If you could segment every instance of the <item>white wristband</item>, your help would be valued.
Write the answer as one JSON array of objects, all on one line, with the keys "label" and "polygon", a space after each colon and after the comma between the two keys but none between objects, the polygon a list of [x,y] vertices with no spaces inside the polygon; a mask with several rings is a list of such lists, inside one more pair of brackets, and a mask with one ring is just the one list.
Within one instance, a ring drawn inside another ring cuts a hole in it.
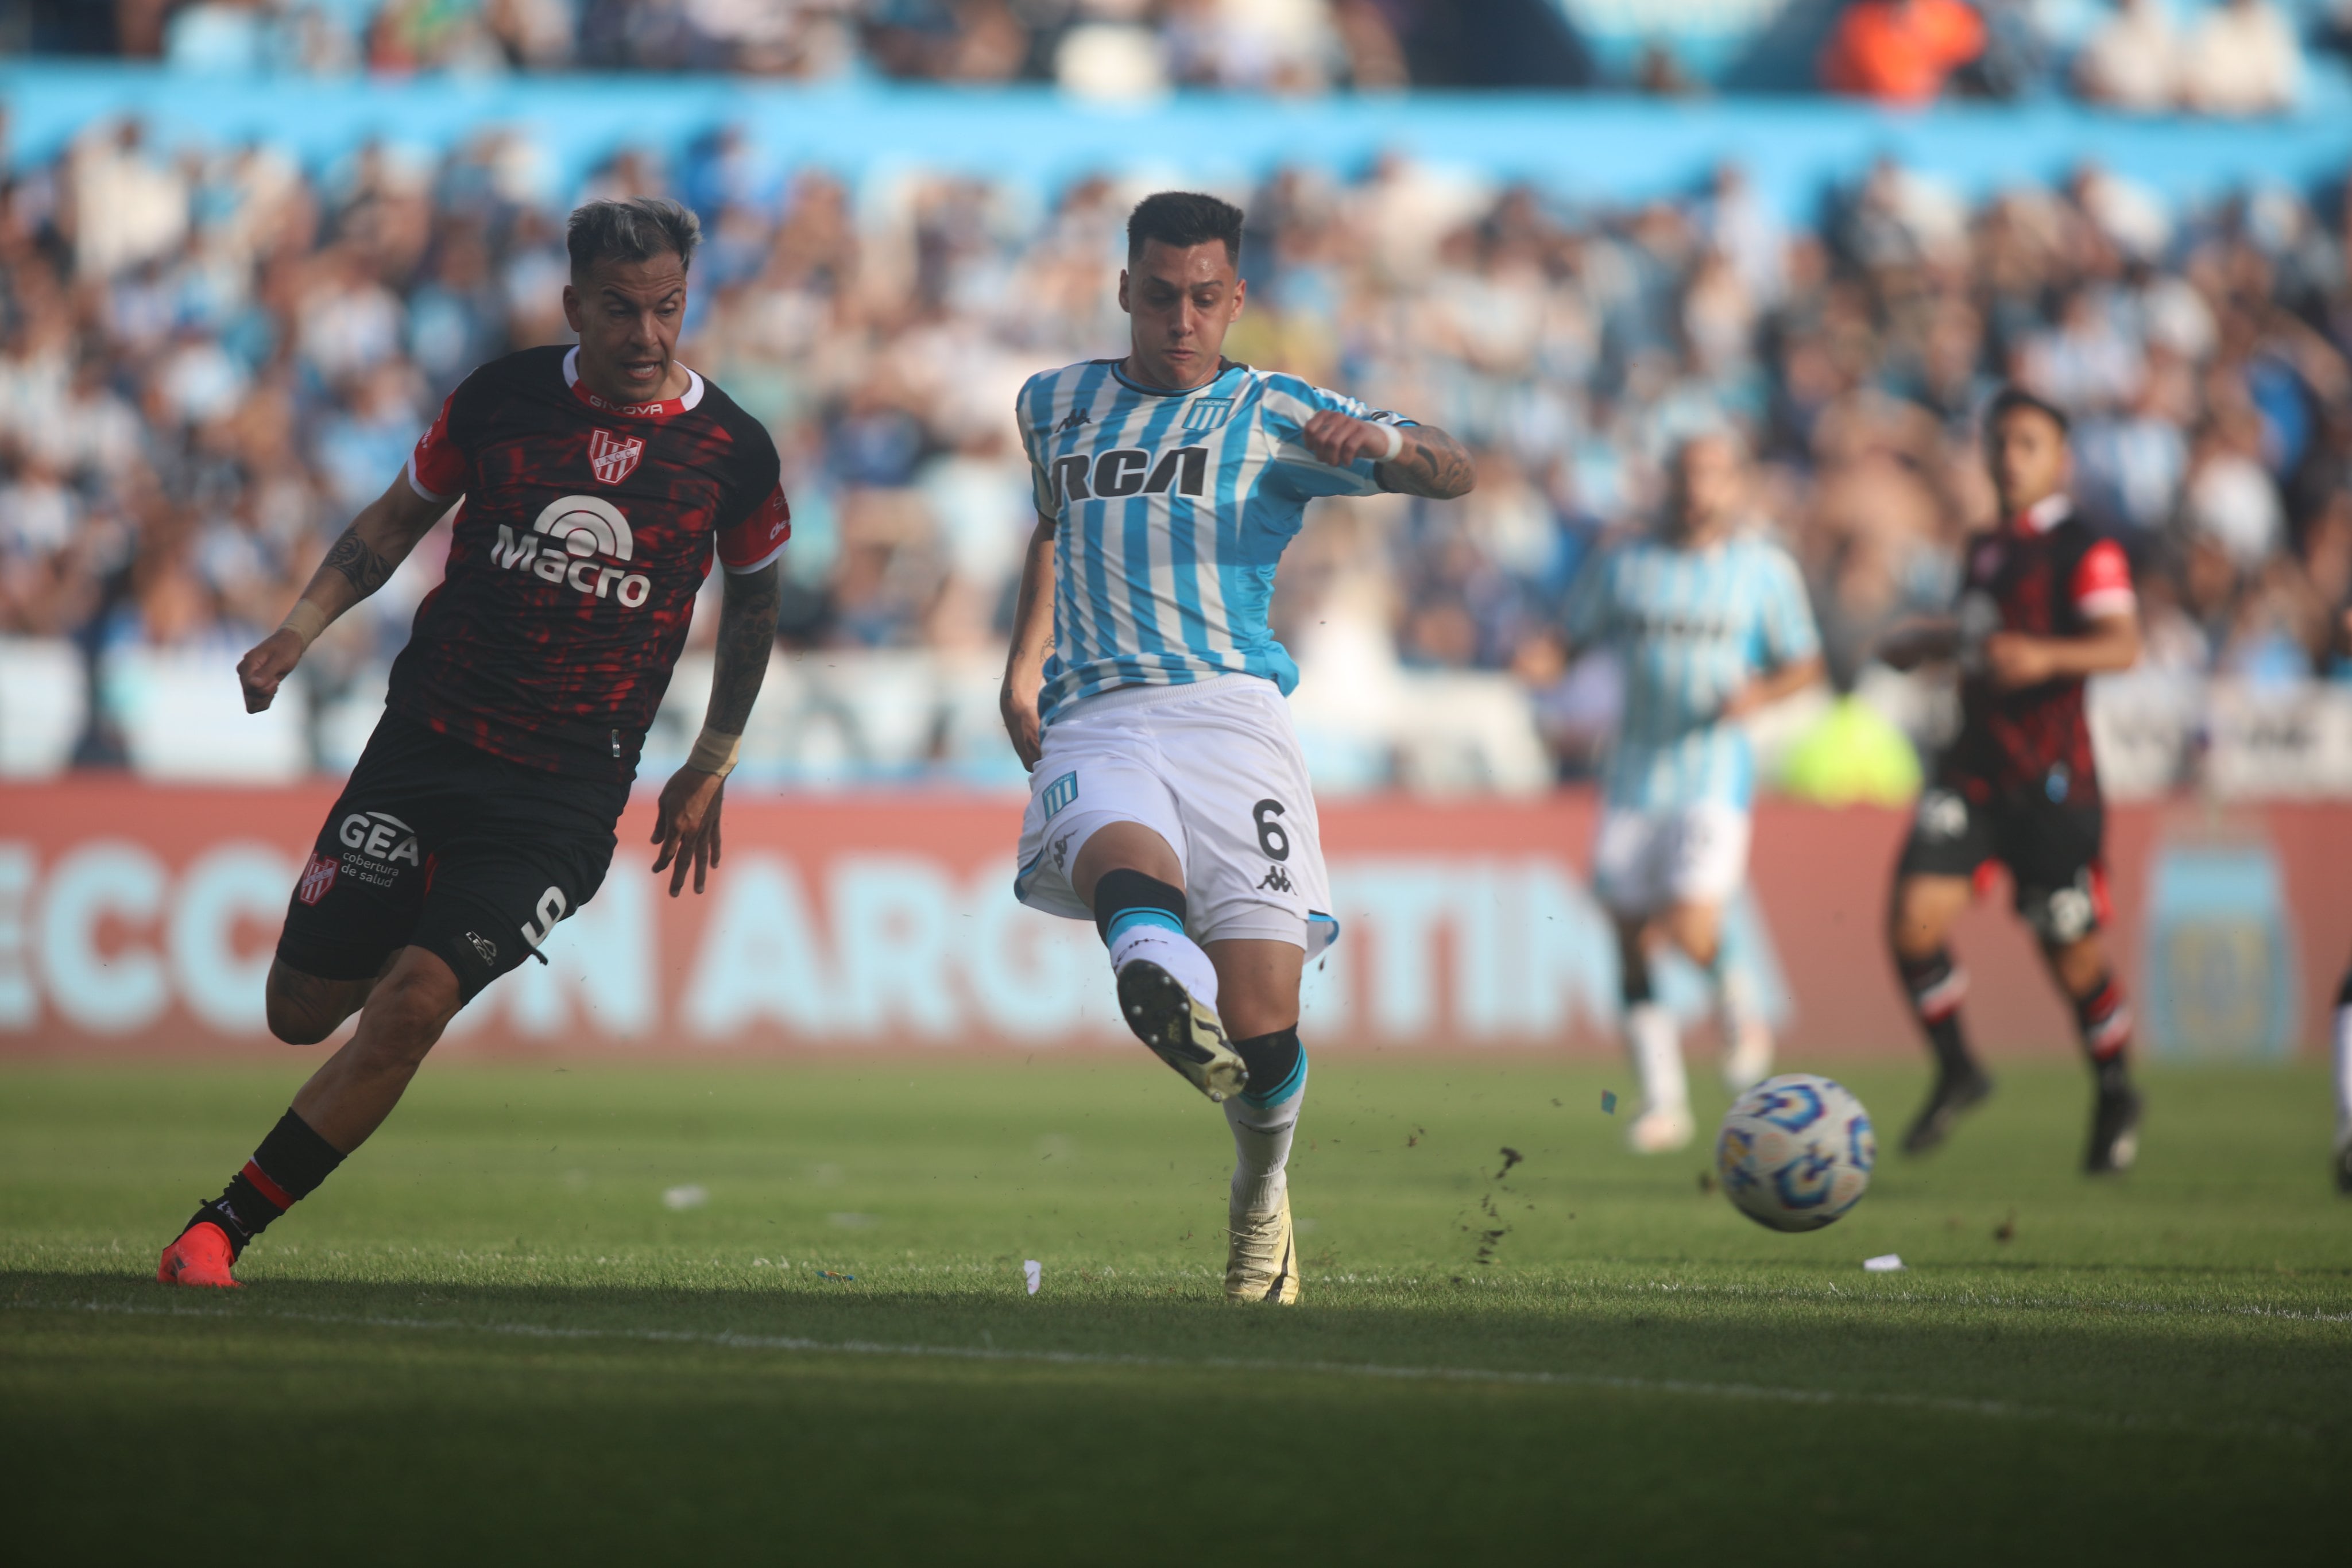
[{"label": "white wristband", "polygon": [[1403,449],[1404,440],[1401,427],[1384,424],[1379,427],[1383,431],[1387,439],[1387,449],[1378,461],[1392,461],[1398,457]]},{"label": "white wristband", "polygon": [[330,623],[330,617],[315,604],[305,599],[297,601],[281,623],[281,630],[292,630],[300,639],[306,650]]},{"label": "white wristband", "polygon": [[732,771],[740,757],[741,737],[717,731],[707,727],[700,732],[688,758],[688,766],[710,773],[723,779]]}]

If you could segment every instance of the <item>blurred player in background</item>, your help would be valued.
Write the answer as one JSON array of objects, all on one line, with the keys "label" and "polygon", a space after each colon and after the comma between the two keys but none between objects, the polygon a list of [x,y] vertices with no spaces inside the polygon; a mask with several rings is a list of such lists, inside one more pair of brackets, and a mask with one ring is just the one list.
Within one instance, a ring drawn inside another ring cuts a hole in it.
[{"label": "blurred player in background", "polygon": [[316,1071],[223,1195],[203,1205],[162,1258],[159,1280],[226,1288],[243,1247],[317,1186],[385,1119],[452,1017],[499,976],[535,956],[556,925],[593,898],[607,871],[645,734],[665,691],[715,551],[726,569],[714,682],[702,737],[660,795],[654,834],[675,897],[691,866],[697,892],[719,856],[722,789],[772,652],[780,591],[777,559],[791,531],[775,448],[761,424],[674,357],[699,225],[675,202],[594,202],[572,214],[564,308],[579,346],[530,349],[482,366],[452,393],[400,475],[341,536],[281,627],[239,663],[248,710],[265,709],[320,631],[384,583],[440,517],[455,510],[445,580],[424,601],[392,673],[386,711],[320,832],[296,889],[266,988],[270,1030],[290,1044],[316,1044],[358,1011],[357,1031]]},{"label": "blurred player in background", "polygon": [[2077,516],[2066,491],[2072,470],[2065,413],[2014,387],[1994,398],[1984,419],[1986,453],[2001,513],[1998,525],[1966,542],[1958,616],[1915,623],[1890,637],[1882,655],[1899,669],[1932,659],[1957,659],[1961,672],[1962,729],[1939,760],[1897,867],[1888,931],[1898,974],[1937,1060],[1934,1089],[1903,1141],[1906,1153],[1922,1154],[1942,1144],[1960,1115],[1990,1094],[1993,1082],[1968,1050],[1958,1016],[1967,979],[1945,946],[1949,929],[1996,861],[2011,873],[2016,911],[2031,925],[2053,975],[2072,1006],[2097,1088],[2084,1167],[2093,1174],[2126,1170],[2135,1160],[2142,1102],[2127,1073],[2131,1019],[2099,934],[2108,911],[2102,861],[2104,812],[2084,703],[2084,677],[2130,667],[2140,649],[2136,598],[2126,555]]},{"label": "blurred player in background", "polygon": [[1108,946],[1123,1017],[1144,1043],[1224,1110],[1238,1152],[1229,1202],[1228,1298],[1291,1303],[1299,1291],[1285,1170],[1307,1076],[1297,1027],[1303,962],[1336,938],[1311,789],[1285,702],[1298,672],[1266,622],[1276,564],[1313,497],[1391,490],[1445,499],[1467,493],[1475,480],[1466,453],[1452,437],[1299,381],[1224,361],[1220,349],[1245,298],[1237,267],[1244,214],[1213,196],[1162,192],[1133,210],[1118,300],[1131,317],[1131,352],[1034,375],[1019,394],[1016,415],[1034,473],[1038,523],[1024,564],[1001,703],[1013,746],[1034,779],[1021,836],[1016,895],[1033,908],[1095,922]]},{"label": "blurred player in background", "polygon": [[1593,881],[1617,930],[1627,1050],[1641,1088],[1642,1106],[1627,1130],[1632,1148],[1648,1154],[1685,1147],[1694,1134],[1677,1024],[1654,994],[1649,956],[1661,940],[1674,943],[1707,974],[1723,1038],[1722,1076],[1735,1095],[1769,1074],[1774,1045],[1748,978],[1727,964],[1722,938],[1724,910],[1745,879],[1755,769],[1743,717],[1819,680],[1823,659],[1801,572],[1781,547],[1747,529],[1749,472],[1738,437],[1717,431],[1686,439],[1671,458],[1667,514],[1657,529],[1607,549],[1584,570],[1571,594],[1564,630],[1571,644],[1612,646],[1623,670],[1623,706],[1617,737],[1604,768],[1604,802],[1593,852]]},{"label": "blurred player in background", "polygon": [[2332,1166],[2339,1192],[2352,1197],[2352,965],[2347,967],[2337,994],[2332,1022],[2333,1070],[2337,1117]]},{"label": "blurred player in background", "polygon": [[[2336,1105],[2336,1128],[2333,1154],[2333,1169],[2338,1191],[2352,1197],[2352,966],[2348,964],[2338,990],[2332,1019],[2333,1075]],[[2338,612],[2336,637],[2338,656],[2352,656],[2352,607]]]}]

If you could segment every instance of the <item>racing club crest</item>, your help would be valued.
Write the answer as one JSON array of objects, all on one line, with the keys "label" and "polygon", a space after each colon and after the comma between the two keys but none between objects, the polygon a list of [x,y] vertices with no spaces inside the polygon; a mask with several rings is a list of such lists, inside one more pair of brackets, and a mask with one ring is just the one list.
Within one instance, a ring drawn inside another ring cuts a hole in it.
[{"label": "racing club crest", "polygon": [[641,438],[618,436],[604,428],[592,431],[588,449],[594,478],[602,485],[612,486],[621,483],[637,465],[646,446]]},{"label": "racing club crest", "polygon": [[1229,398],[1196,399],[1186,410],[1181,420],[1181,429],[1188,434],[1206,433],[1222,426],[1231,415],[1235,400]]}]

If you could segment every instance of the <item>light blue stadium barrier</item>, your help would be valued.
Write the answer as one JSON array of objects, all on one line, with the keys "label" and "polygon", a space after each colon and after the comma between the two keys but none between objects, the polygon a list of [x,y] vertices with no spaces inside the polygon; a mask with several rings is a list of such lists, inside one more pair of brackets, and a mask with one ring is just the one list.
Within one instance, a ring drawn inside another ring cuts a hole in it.
[{"label": "light blue stadium barrier", "polygon": [[2352,116],[2323,111],[2259,124],[2128,118],[2063,104],[2009,107],[1958,104],[1907,114],[1836,99],[1781,97],[1668,101],[1599,95],[1495,93],[1328,98],[1304,101],[1188,94],[1129,110],[1079,104],[1043,88],[974,89],[868,84],[811,88],[731,78],[662,76],[359,78],[175,75],[161,68],[43,61],[0,65],[0,98],[11,113],[9,155],[17,165],[51,157],[83,127],[115,115],[140,114],[163,145],[266,140],[320,169],[371,138],[439,153],[488,124],[510,124],[530,135],[551,159],[550,196],[562,200],[614,148],[635,144],[673,156],[696,136],[724,124],[741,125],[769,177],[812,163],[855,180],[909,166],[992,175],[1047,193],[1087,172],[1157,172],[1196,182],[1247,183],[1286,161],[1352,172],[1386,148],[1535,183],[1569,198],[1614,204],[1683,191],[1725,157],[1743,163],[1765,197],[1791,217],[1810,215],[1826,183],[1851,177],[1882,152],[1947,179],[1972,197],[2022,181],[2052,181],[2090,159],[2185,204],[2243,183],[2282,182],[2303,187],[2339,177],[2352,159]]}]

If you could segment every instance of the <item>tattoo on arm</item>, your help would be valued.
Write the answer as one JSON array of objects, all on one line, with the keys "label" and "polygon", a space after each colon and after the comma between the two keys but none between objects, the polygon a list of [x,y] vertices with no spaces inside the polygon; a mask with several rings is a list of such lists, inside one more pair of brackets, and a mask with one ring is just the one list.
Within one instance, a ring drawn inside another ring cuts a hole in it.
[{"label": "tattoo on arm", "polygon": [[355,528],[347,528],[331,549],[324,560],[322,570],[331,569],[349,580],[358,598],[364,599],[381,588],[394,573],[396,564],[377,552],[360,537]]},{"label": "tattoo on arm", "polygon": [[775,638],[782,597],[779,570],[772,565],[758,572],[728,576],[724,584],[712,689],[705,721],[712,728],[727,734],[741,734],[763,681]]},{"label": "tattoo on arm", "polygon": [[1476,476],[1468,453],[1457,440],[1435,426],[1422,425],[1403,428],[1404,446],[1398,457],[1379,464],[1379,477],[1391,489],[1431,498],[1454,498],[1472,490]]}]

